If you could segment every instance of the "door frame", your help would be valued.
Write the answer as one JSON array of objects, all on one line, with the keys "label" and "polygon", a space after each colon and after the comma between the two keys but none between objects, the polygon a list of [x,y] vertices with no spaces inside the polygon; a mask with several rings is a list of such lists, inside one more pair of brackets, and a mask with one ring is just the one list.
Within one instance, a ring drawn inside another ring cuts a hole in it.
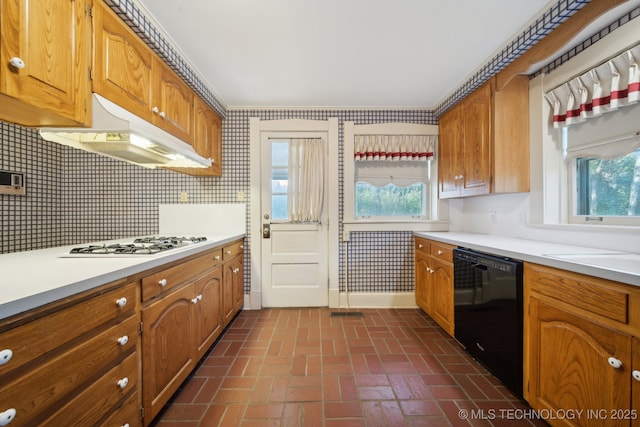
[{"label": "door frame", "polygon": [[327,224],[328,242],[327,248],[329,307],[339,307],[339,186],[338,167],[339,149],[338,118],[334,117],[323,120],[290,119],[282,120],[262,120],[256,117],[249,118],[250,130],[250,234],[250,294],[245,297],[245,306],[254,309],[262,309],[262,274],[261,267],[262,263],[261,210],[261,132],[327,132],[327,156],[326,171],[328,178],[327,198],[328,202],[326,207],[328,220]]}]

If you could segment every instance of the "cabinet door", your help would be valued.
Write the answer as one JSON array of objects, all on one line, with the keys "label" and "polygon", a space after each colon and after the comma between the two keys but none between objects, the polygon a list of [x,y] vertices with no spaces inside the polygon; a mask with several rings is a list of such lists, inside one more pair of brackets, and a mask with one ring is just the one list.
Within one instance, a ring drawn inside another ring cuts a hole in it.
[{"label": "cabinet door", "polygon": [[[630,408],[631,379],[628,366],[631,359],[631,337],[592,322],[532,297],[530,301],[530,315],[528,344],[529,352],[529,386],[528,401],[536,409],[545,409],[557,414],[559,409],[576,408],[603,410],[607,415],[606,419],[595,417],[576,420],[554,420],[553,425],[578,425],[572,423],[579,422],[581,426],[608,426],[621,425],[619,420],[614,420],[610,415],[612,410]],[[614,357],[623,363],[622,368],[616,369],[609,365],[608,357]]]},{"label": "cabinet door", "polygon": [[158,126],[180,139],[190,144],[193,144],[193,122],[194,118],[193,111],[193,93],[187,85],[166,65],[158,59],[155,59],[154,68],[155,82],[156,88],[153,97],[153,106],[154,118],[153,122]]},{"label": "cabinet door", "polygon": [[197,304],[194,305],[194,341],[196,348],[196,359],[200,359],[213,343],[220,334],[222,330],[221,296],[222,282],[222,267],[218,267],[199,279],[194,283],[196,299],[198,298]]},{"label": "cabinet door", "polygon": [[226,326],[234,316],[234,301],[233,297],[234,281],[234,272],[235,265],[232,259],[223,264],[223,275],[222,298],[222,304],[223,324]]},{"label": "cabinet door", "polygon": [[453,265],[431,257],[429,262],[431,267],[430,273],[432,286],[431,301],[431,317],[446,331],[453,336],[454,328],[454,311],[453,288]]},{"label": "cabinet door", "polygon": [[93,91],[101,95],[138,116],[147,120],[152,121],[151,103],[152,89],[152,70],[154,54],[149,47],[145,44],[102,2],[95,2],[94,9],[94,26],[93,30],[94,44],[94,68]]},{"label": "cabinet door", "polygon": [[234,314],[241,310],[244,304],[244,257],[240,255],[234,258],[233,281],[233,289],[232,293],[233,297],[233,302]]},{"label": "cabinet door", "polygon": [[429,315],[431,309],[430,304],[431,300],[430,293],[431,288],[430,284],[429,263],[429,258],[424,252],[416,252],[415,259],[415,288],[416,304]]},{"label": "cabinet door", "polygon": [[439,127],[438,173],[439,177],[439,198],[445,198],[456,197],[460,195],[460,190],[459,185],[463,159],[461,134],[460,125],[460,106],[456,105],[448,112],[440,118]]},{"label": "cabinet door", "polygon": [[166,296],[142,310],[143,333],[142,338],[143,394],[143,406],[146,419],[153,419],[191,371],[195,363],[191,330],[192,330],[193,306],[192,298],[196,295],[194,291],[193,285],[187,285]]},{"label": "cabinet door", "polygon": [[463,151],[463,166],[462,191],[463,196],[486,194],[490,193],[491,165],[491,139],[492,135],[491,122],[491,88],[489,84],[485,84],[461,103],[461,128]]},{"label": "cabinet door", "polygon": [[[2,41],[0,52],[0,92],[8,96],[0,101],[0,118],[26,125],[65,125],[84,124],[90,122],[90,92],[89,69],[91,54],[90,24],[85,0],[12,0],[0,2],[0,37]],[[12,58],[22,59],[23,67],[11,65]]]}]

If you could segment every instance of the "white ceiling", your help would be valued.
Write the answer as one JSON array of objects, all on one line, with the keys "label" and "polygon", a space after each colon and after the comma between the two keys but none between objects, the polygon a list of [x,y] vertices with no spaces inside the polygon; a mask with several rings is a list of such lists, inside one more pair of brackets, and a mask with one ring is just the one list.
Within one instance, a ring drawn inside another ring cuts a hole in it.
[{"label": "white ceiling", "polygon": [[517,34],[557,0],[455,0],[214,0],[138,0],[169,36],[210,87],[228,107],[434,107]]}]

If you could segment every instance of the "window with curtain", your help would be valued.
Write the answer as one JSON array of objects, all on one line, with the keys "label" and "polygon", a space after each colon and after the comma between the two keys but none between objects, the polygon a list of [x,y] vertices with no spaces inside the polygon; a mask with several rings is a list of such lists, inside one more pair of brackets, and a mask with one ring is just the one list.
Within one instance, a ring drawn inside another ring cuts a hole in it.
[{"label": "window with curtain", "polygon": [[366,219],[370,218],[385,219],[403,218],[424,219],[428,217],[430,196],[430,165],[429,160],[433,158],[436,136],[430,135],[354,135],[354,161],[355,201],[354,214],[356,218]]},{"label": "window with curtain", "polygon": [[271,143],[272,164],[271,180],[272,216],[273,220],[297,222],[319,222],[322,214],[324,195],[324,161],[324,141],[319,138],[299,138],[278,140]]},{"label": "window with curtain", "polygon": [[546,98],[553,109],[552,126],[562,132],[563,155],[567,163],[570,180],[570,222],[621,225],[640,225],[640,72],[637,64],[640,59],[640,44],[585,72],[547,93]]}]

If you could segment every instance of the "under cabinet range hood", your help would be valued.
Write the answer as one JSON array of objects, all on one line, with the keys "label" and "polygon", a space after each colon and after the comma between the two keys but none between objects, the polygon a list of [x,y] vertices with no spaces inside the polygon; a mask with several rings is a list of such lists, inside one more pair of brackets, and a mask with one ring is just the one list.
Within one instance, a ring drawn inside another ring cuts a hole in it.
[{"label": "under cabinet range hood", "polygon": [[194,167],[205,168],[211,166],[211,160],[201,156],[188,144],[165,131],[133,114],[103,97],[94,93],[92,97],[93,118],[91,128],[40,128],[40,134],[43,139],[91,152],[100,154],[149,168],[164,167]]}]

